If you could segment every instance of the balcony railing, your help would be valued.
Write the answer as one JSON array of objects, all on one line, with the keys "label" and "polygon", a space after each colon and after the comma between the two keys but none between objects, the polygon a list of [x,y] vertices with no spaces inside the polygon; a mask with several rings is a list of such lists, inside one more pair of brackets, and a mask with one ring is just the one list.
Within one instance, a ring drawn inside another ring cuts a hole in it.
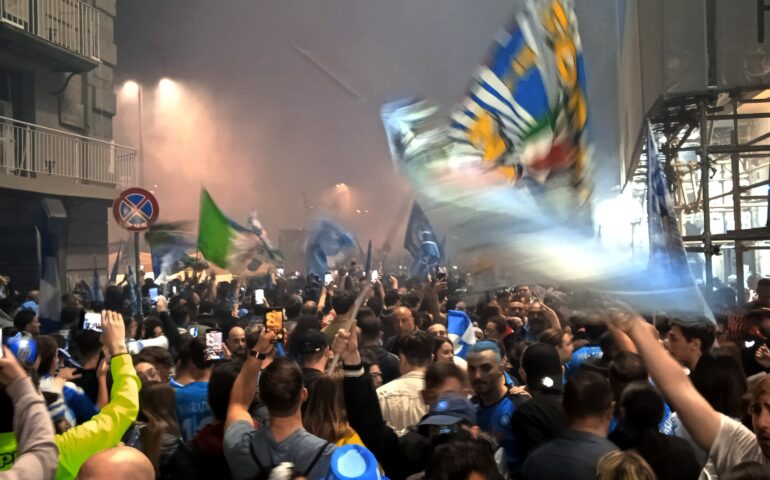
[{"label": "balcony railing", "polygon": [[91,183],[114,187],[133,186],[136,182],[136,151],[114,143],[28,123],[0,116],[0,174],[9,174],[26,177],[37,177],[44,175],[67,177]]},{"label": "balcony railing", "polygon": [[0,0],[0,21],[5,24],[9,24],[55,45],[62,47],[83,57],[98,61],[100,57],[99,40],[99,31],[100,11],[80,0]]}]

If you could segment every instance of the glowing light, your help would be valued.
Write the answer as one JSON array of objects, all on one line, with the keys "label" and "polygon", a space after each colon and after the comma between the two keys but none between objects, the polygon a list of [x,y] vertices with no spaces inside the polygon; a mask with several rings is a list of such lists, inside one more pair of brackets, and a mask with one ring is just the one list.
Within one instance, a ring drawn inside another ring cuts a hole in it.
[{"label": "glowing light", "polygon": [[164,78],[159,81],[158,86],[158,91],[159,99],[164,102],[172,102],[178,99],[180,89],[178,84],[174,81],[168,78]]},{"label": "glowing light", "polygon": [[138,95],[140,87],[138,83],[132,80],[130,80],[125,82],[122,88],[123,93],[127,96],[131,97],[135,97]]},{"label": "glowing light", "polygon": [[347,188],[347,185],[344,183],[337,183],[335,186],[336,188],[341,189]]}]

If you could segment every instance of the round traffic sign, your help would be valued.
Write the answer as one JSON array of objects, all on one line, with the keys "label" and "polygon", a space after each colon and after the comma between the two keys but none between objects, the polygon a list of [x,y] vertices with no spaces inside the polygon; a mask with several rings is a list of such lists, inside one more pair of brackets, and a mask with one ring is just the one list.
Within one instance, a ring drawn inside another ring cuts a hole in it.
[{"label": "round traffic sign", "polygon": [[154,196],[148,191],[141,188],[131,188],[122,192],[115,200],[113,206],[113,210],[114,218],[122,228],[131,231],[140,231],[148,229],[157,218],[159,213],[159,208],[158,203]]}]

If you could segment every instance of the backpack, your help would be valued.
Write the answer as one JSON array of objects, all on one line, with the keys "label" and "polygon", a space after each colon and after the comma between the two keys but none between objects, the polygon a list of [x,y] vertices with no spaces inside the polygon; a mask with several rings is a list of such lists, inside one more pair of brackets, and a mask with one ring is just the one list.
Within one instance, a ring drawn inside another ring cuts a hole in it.
[{"label": "backpack", "polygon": [[[252,457],[260,469],[260,473],[256,478],[259,480],[268,480],[272,471],[281,464],[272,464],[268,466],[262,465],[258,458],[254,442],[251,442],[249,446],[250,452]],[[320,459],[330,442],[325,442],[317,452],[308,466],[303,472],[298,472],[295,467],[293,470],[294,476],[293,478],[298,476],[308,478],[309,473],[310,473]]]}]

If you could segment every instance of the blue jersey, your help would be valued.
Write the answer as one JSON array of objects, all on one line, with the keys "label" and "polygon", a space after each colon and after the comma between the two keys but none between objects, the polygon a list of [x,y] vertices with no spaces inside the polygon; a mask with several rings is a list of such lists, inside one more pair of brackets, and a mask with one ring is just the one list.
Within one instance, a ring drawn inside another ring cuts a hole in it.
[{"label": "blue jersey", "polygon": [[485,407],[479,403],[477,417],[479,427],[485,432],[493,436],[504,450],[510,471],[513,471],[518,462],[516,447],[511,424],[511,420],[516,409],[516,405],[508,395],[506,395],[495,404]]},{"label": "blue jersey", "polygon": [[176,392],[177,411],[178,419],[184,441],[190,441],[198,430],[210,422],[212,418],[212,416],[208,402],[208,382],[194,382],[185,386],[177,387]]}]

